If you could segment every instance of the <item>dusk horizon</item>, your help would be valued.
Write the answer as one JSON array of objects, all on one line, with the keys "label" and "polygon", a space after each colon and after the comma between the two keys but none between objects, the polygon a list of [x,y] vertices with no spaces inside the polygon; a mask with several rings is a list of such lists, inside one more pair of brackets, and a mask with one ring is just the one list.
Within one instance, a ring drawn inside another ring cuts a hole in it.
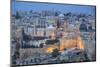
[{"label": "dusk horizon", "polygon": [[[37,11],[38,12],[46,10],[49,11],[60,11],[64,13],[68,12],[67,13],[69,12],[79,14],[88,14],[95,15],[95,6],[84,5],[86,6],[75,4],[77,5],[73,4],[74,5],[70,4],[60,4],[50,3],[46,3],[32,2],[22,2],[18,1],[18,2],[13,1],[12,6],[12,10],[13,12],[22,11],[32,11],[30,10],[35,11]],[[18,6],[15,6],[16,5]]]}]

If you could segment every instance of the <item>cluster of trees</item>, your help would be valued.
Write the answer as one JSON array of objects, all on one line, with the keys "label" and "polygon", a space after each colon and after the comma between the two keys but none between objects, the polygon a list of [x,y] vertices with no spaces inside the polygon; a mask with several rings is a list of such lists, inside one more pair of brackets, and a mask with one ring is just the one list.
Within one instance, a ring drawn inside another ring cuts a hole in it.
[{"label": "cluster of trees", "polygon": [[[32,40],[34,41],[35,39],[37,41],[45,39],[47,37],[32,37],[29,35],[25,34],[24,29],[22,29],[22,40],[26,42],[28,42]],[[44,43],[41,43],[39,47],[37,46],[32,45],[28,44],[24,44],[23,43],[22,48],[42,48]],[[61,42],[57,39],[53,39],[55,40],[46,40],[45,44],[53,44]]]},{"label": "cluster of trees", "polygon": [[54,49],[52,53],[52,57],[56,57],[60,55],[60,53],[58,49]]},{"label": "cluster of trees", "polygon": [[87,25],[83,23],[81,24],[79,29],[81,30],[79,31],[93,31],[93,29],[91,25],[87,26]]},{"label": "cluster of trees", "polygon": [[[87,56],[87,52],[86,51],[74,52],[68,52],[70,53],[66,54],[66,57],[68,57],[68,59],[66,58],[62,60],[59,59],[60,57],[61,56],[62,56],[60,52],[59,53],[59,49],[54,49],[52,53],[51,52],[52,56],[53,57],[57,58],[58,56],[58,58],[57,60],[61,62],[61,63],[70,62],[77,62],[90,61],[89,57]],[[66,61],[66,59],[67,59],[67,60]]]},{"label": "cluster of trees", "polygon": [[55,40],[48,40],[44,43],[47,44],[52,44],[61,42],[57,39],[53,39]]},{"label": "cluster of trees", "polygon": [[45,43],[40,43],[40,45],[38,46],[27,44],[22,45],[21,48],[43,48],[44,44]]},{"label": "cluster of trees", "polygon": [[20,58],[20,43],[18,42],[16,42],[15,49],[14,53],[12,57],[12,66],[16,66],[16,62],[18,62],[16,60]]}]

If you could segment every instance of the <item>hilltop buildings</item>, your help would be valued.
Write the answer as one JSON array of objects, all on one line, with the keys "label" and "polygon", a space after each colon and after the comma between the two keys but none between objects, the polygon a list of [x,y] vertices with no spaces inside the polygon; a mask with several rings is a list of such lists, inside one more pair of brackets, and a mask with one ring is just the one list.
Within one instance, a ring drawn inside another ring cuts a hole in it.
[{"label": "hilltop buildings", "polygon": [[[65,53],[64,51],[65,49],[78,48],[83,50],[87,50],[87,53],[88,51],[90,55],[87,55],[91,58],[90,59],[94,56],[91,56],[92,54],[94,55],[95,47],[91,53],[90,49],[89,43],[92,39],[91,45],[92,44],[91,48],[96,46],[95,45],[95,17],[91,15],[83,15],[83,16],[80,14],[77,15],[72,13],[63,13],[55,11],[43,11],[39,12],[27,11],[23,12],[17,11],[15,15],[12,15],[11,29],[11,33],[12,37],[11,36],[12,47],[18,43],[16,42],[18,42],[20,46],[20,50],[21,56],[20,59],[22,59],[21,57],[23,57],[27,60],[26,55],[34,58],[35,60],[38,57],[38,58],[44,54],[47,56],[47,55],[52,53],[55,48],[56,50],[56,48],[60,50],[60,52]],[[39,54],[37,55],[39,56],[32,55],[36,53]],[[45,42],[49,41],[48,44]],[[15,49],[14,51],[12,53],[14,54]],[[85,38],[89,38],[88,40]],[[12,48],[14,49],[16,48]],[[50,54],[49,56],[51,56]],[[30,54],[27,54],[28,53]]]}]

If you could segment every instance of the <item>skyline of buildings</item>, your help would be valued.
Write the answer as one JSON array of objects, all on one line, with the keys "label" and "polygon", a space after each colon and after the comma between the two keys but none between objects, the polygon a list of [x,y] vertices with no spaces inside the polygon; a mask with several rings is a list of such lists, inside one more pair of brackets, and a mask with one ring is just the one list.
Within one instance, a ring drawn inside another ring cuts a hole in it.
[{"label": "skyline of buildings", "polygon": [[[42,12],[41,8],[40,11],[28,10],[30,11],[25,11],[24,8],[19,7],[15,8],[15,6],[12,6],[16,9],[18,9],[18,11],[13,11],[15,12],[14,14],[12,9],[11,20],[11,47],[12,51],[11,54],[12,60],[12,64],[17,65],[21,65],[40,64],[65,63],[70,62],[95,61],[96,59],[95,53],[96,45],[96,24],[96,18],[95,14],[94,5],[93,8],[91,6],[87,6],[90,8],[86,8],[88,7],[86,6],[82,6],[87,9],[85,14],[84,11],[80,14],[69,12],[63,13],[63,11],[49,10],[48,11],[49,7],[47,10],[43,10]],[[35,3],[35,5],[37,4],[38,6],[43,5],[43,4],[38,3],[40,4]],[[58,7],[56,4],[47,4],[52,6],[56,5]],[[91,13],[92,13],[91,10],[92,9],[94,10],[93,13],[94,14],[88,14]],[[22,2],[17,2],[21,4],[19,6],[23,5]],[[66,6],[68,5],[61,5],[57,4],[60,6]],[[23,10],[24,11],[19,11],[19,8]],[[73,7],[75,6],[76,8],[76,5],[72,5]],[[87,13],[88,10],[91,11],[88,13]],[[45,5],[48,7],[50,6]],[[34,8],[36,7],[31,6]],[[32,3],[28,4],[31,5],[31,4]],[[60,9],[62,7],[58,8]],[[72,8],[67,8],[70,9]],[[31,8],[30,6],[29,8]],[[41,7],[37,7],[39,8]]]},{"label": "skyline of buildings", "polygon": [[[13,12],[20,11],[32,11],[30,10],[35,11],[37,11],[38,12],[46,10],[51,11],[49,10],[54,11],[61,11],[62,13],[66,13],[70,12],[79,14],[83,13],[84,14],[88,14],[95,15],[95,10],[96,10],[95,6],[89,5],[80,5],[76,4],[78,5],[72,4],[60,4],[50,3],[46,3],[32,2],[24,2],[22,1],[23,2],[19,1],[15,2],[17,1],[12,1],[12,10]],[[16,5],[17,5],[17,6],[16,7]]]}]

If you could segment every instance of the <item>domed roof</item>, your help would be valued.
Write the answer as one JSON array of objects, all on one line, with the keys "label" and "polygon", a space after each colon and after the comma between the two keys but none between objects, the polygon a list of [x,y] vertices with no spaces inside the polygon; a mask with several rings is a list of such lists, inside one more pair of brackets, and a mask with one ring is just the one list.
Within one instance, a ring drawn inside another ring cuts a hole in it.
[{"label": "domed roof", "polygon": [[51,24],[50,26],[49,24],[48,29],[54,29],[55,27],[54,28]]},{"label": "domed roof", "polygon": [[64,17],[64,14],[59,14],[59,17]]}]

